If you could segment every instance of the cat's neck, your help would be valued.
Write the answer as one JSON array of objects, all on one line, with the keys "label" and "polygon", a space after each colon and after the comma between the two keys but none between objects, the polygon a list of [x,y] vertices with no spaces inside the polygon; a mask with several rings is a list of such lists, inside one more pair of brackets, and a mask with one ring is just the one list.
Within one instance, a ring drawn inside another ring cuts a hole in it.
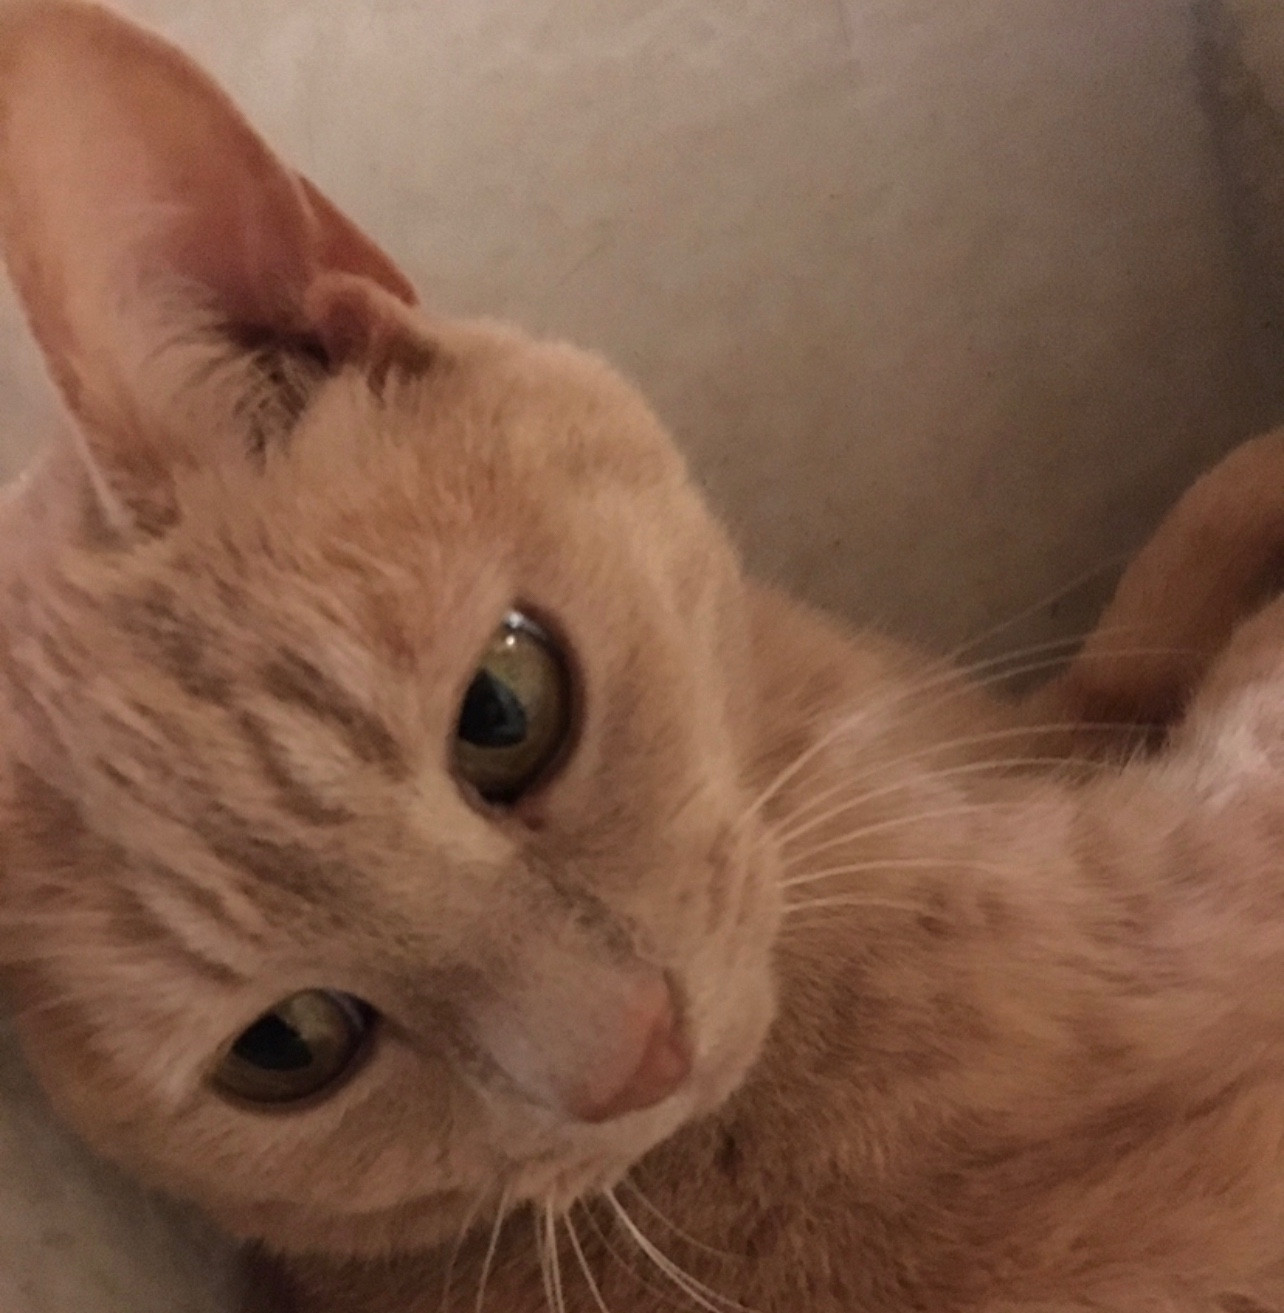
[{"label": "cat's neck", "polygon": [[1221,814],[1191,806],[1191,791],[1164,768],[1142,767],[1085,784],[991,778],[962,787],[960,807],[977,809],[963,831],[926,819],[918,830],[918,857],[889,878],[868,867],[868,840],[828,854],[853,872],[827,883],[828,907],[787,920],[780,944],[781,1016],[756,1073],[720,1117],[663,1148],[634,1175],[642,1194],[686,1232],[709,1245],[752,1256],[753,1272],[714,1260],[651,1223],[651,1234],[710,1284],[753,1308],[855,1311],[893,1307],[968,1308],[1007,1298],[1037,1303],[1095,1282],[1104,1300],[1151,1298],[1163,1280],[1233,1284],[1275,1259],[1284,1211],[1284,954],[1269,837],[1251,798]]}]

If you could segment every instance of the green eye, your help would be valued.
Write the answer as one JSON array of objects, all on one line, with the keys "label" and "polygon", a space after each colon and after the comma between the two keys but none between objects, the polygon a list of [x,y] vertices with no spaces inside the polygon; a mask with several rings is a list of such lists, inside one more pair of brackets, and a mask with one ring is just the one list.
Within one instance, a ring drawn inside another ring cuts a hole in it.
[{"label": "green eye", "polygon": [[571,686],[566,664],[546,634],[522,614],[512,611],[492,639],[467,690],[459,714],[453,751],[455,772],[490,803],[511,804],[546,772],[566,747],[571,731]]},{"label": "green eye", "polygon": [[352,1069],[374,1022],[373,1010],[347,995],[312,989],[287,998],[248,1027],[225,1051],[212,1077],[216,1089],[246,1102],[264,1105],[283,1105],[311,1098],[337,1085]]}]

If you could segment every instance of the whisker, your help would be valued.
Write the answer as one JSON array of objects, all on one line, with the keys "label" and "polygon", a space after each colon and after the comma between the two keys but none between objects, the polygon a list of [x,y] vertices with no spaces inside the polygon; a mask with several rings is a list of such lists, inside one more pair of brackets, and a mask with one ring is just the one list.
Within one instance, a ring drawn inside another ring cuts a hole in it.
[{"label": "whisker", "polygon": [[816,855],[844,845],[900,830],[926,822],[952,819],[973,818],[988,811],[993,812],[999,810],[1001,804],[993,802],[974,802],[953,806],[908,813],[858,827],[846,833],[823,840],[813,845],[799,861],[809,860]]},{"label": "whisker", "polygon": [[531,1206],[531,1219],[534,1231],[535,1244],[546,1306],[551,1313],[558,1313],[553,1298],[553,1290],[549,1265],[549,1257],[547,1252],[544,1225],[545,1218],[543,1212]]},{"label": "whisker", "polygon": [[860,793],[817,815],[804,815],[800,823],[779,831],[776,837],[782,847],[787,847],[804,835],[851,810],[910,789],[967,777],[989,773],[996,774],[1008,769],[1066,765],[1066,759],[1058,757],[1023,757],[969,762],[932,771],[926,774]]},{"label": "whisker", "polygon": [[991,685],[1025,674],[1056,667],[1071,659],[1081,646],[1085,636],[1075,636],[1068,638],[1050,639],[1006,652],[961,663],[949,656],[934,658],[928,665],[930,680],[955,677],[963,690]]},{"label": "whisker", "polygon": [[779,888],[788,889],[812,885],[822,880],[843,875],[852,875],[884,871],[941,870],[945,869],[974,871],[978,873],[1006,877],[1012,875],[1012,868],[963,858],[945,856],[937,858],[901,858],[879,859],[832,867],[804,874],[782,882]]},{"label": "whisker", "polygon": [[483,1187],[471,1207],[467,1210],[448,1260],[443,1280],[443,1291],[441,1305],[441,1313],[447,1313],[451,1300],[454,1271],[464,1242],[489,1192],[489,1187]]},{"label": "whisker", "polygon": [[690,1245],[718,1258],[736,1259],[740,1257],[729,1251],[711,1246],[696,1239],[680,1228],[661,1212],[630,1177],[625,1176],[620,1184],[628,1189],[644,1208],[672,1233]]},{"label": "whisker", "polygon": [[[1014,655],[976,663],[973,667],[932,666],[933,674],[920,680],[912,680],[900,686],[887,700],[887,708],[913,701],[917,711],[931,710],[948,704],[951,699],[962,698],[992,689],[1016,678],[1054,669],[1063,663],[1063,654],[1055,653],[1032,660],[1016,660]],[[1133,646],[1112,649],[1111,657],[1169,656],[1185,655],[1189,649]],[[919,703],[920,694],[937,692],[932,700]],[[1027,656],[1039,651],[1037,647],[1028,650]],[[1110,723],[1109,728],[1119,728],[1118,724]]]},{"label": "whisker", "polygon": [[836,907],[840,907],[897,911],[910,914],[924,912],[923,905],[875,897],[852,896],[844,897],[823,898],[790,904],[784,908],[784,915],[792,915],[802,911]]},{"label": "whisker", "polygon": [[[946,691],[933,701],[917,708],[920,712],[933,710],[955,697],[965,697],[993,682],[999,682],[1056,665],[1060,658],[1050,658],[1022,665],[1002,667],[1009,658],[977,662],[972,668],[934,667],[932,675],[898,686],[882,698],[866,703],[841,716],[789,763],[751,800],[735,823],[734,831],[744,828],[777,793],[820,753],[847,733],[854,733],[867,721],[877,717],[885,717],[899,706],[944,685]],[[1183,649],[1138,648],[1119,650],[1115,655],[1179,655]],[[1049,733],[1053,726],[1014,727],[1014,733]],[[996,666],[1001,667],[989,680],[976,680],[975,673]],[[1080,722],[1070,722],[1061,727],[1063,732],[1089,727]],[[1108,723],[1101,728],[1118,729],[1118,724]],[[1031,651],[1051,645],[1035,645]]]},{"label": "whisker", "polygon": [[921,680],[912,680],[894,689],[884,698],[863,704],[842,716],[778,773],[751,801],[736,826],[747,824],[785,785],[817,755],[846,733],[854,732],[866,720],[882,715],[921,693],[930,691],[942,684],[949,685],[949,695],[963,696],[977,685],[967,682],[970,673],[950,667],[940,669],[934,666],[932,675]]},{"label": "whisker", "polygon": [[596,1305],[600,1313],[610,1313],[597,1282],[593,1275],[570,1213],[564,1218],[570,1245]]},{"label": "whisker", "polygon": [[[949,693],[963,695],[978,689],[988,689],[1020,677],[1059,667],[1075,655],[1087,635],[1067,639],[1055,639],[1033,644],[1005,653],[961,664],[947,657],[928,661],[921,676],[906,680],[897,691],[912,697],[931,690],[942,683],[950,685]],[[1110,655],[1123,656],[1186,655],[1190,649],[1133,645],[1113,648]],[[1100,637],[1114,633],[1124,638],[1130,631],[1124,625],[1093,630],[1091,636]]]},{"label": "whisker", "polygon": [[484,1301],[489,1279],[498,1247],[499,1239],[508,1203],[510,1187],[506,1185],[501,1193],[496,1210],[496,1214],[483,1260],[479,1281],[479,1287],[473,1313],[483,1313]]},{"label": "whisker", "polygon": [[547,1238],[546,1243],[549,1261],[555,1313],[566,1313],[560,1262],[560,1250],[556,1216],[550,1206],[546,1206],[544,1212]]},{"label": "whisker", "polygon": [[606,1190],[603,1195],[611,1204],[625,1230],[639,1248],[663,1274],[690,1298],[709,1313],[723,1313],[728,1307],[744,1313],[751,1313],[737,1302],[719,1294],[693,1277],[664,1254],[640,1229],[624,1208],[612,1190]]},{"label": "whisker", "polygon": [[[817,806],[822,805],[832,796],[903,766],[963,749],[1001,744],[1009,740],[1087,729],[1114,729],[1112,724],[1085,722],[1050,722],[1035,727],[1015,726],[986,730],[930,742],[890,757],[879,757],[853,773],[843,775],[793,810],[790,817],[801,819]],[[1047,754],[1039,760],[1048,765],[1064,764],[1101,771],[1108,767],[1098,760],[1060,754]],[[1001,756],[985,760],[996,769],[1019,763],[1021,759]]]},{"label": "whisker", "polygon": [[956,676],[970,683],[984,673],[1002,669],[1037,656],[1045,656],[1057,661],[1069,658],[1086,640],[1087,634],[1063,636],[1042,640],[1002,652],[961,662],[957,653],[928,657],[924,663],[927,679],[933,679],[943,676]]},{"label": "whisker", "polygon": [[[1120,552],[1111,555],[1097,565],[1087,568],[1069,581],[967,640],[952,651],[949,658],[953,661],[991,641],[1007,630],[1038,613],[1045,608],[1063,600],[1111,570],[1123,567],[1132,557],[1132,552]],[[1089,634],[1084,634],[1076,641],[1083,642]]]},{"label": "whisker", "polygon": [[540,1259],[540,1283],[544,1289],[544,1304],[550,1313],[555,1313],[553,1306],[553,1284],[549,1279],[549,1259],[544,1246],[544,1228],[541,1215],[532,1208],[530,1215],[530,1222],[534,1227],[534,1236],[536,1236],[536,1258]]},{"label": "whisker", "polygon": [[[938,674],[951,673],[958,675],[966,687],[984,687],[1073,660],[1088,639],[1116,638],[1121,644],[1110,649],[1107,655],[1125,657],[1148,656],[1191,656],[1192,648],[1136,644],[1135,627],[1127,624],[1117,624],[1109,626],[1100,625],[1087,632],[1064,638],[1047,640],[968,662],[960,662],[953,656],[940,657],[928,663],[934,679]],[[1024,663],[1035,656],[1042,658],[1025,669]]]},{"label": "whisker", "polygon": [[630,1278],[656,1299],[665,1304],[674,1302],[669,1289],[658,1286],[614,1245],[588,1203],[581,1201],[585,1217],[603,1248],[613,1261],[628,1274]]},{"label": "whisker", "polygon": [[[1061,662],[1059,657],[1011,665],[980,678],[942,679],[904,686],[896,696],[888,699],[882,708],[884,715],[899,706],[906,706],[919,716],[944,709],[952,702],[982,693],[988,694],[997,686],[1018,677],[1038,673],[1055,667]],[[1116,720],[1093,722],[1078,720],[1060,723],[1018,722],[1012,729],[1035,735],[1086,729],[1120,732],[1126,728],[1136,731],[1153,730],[1161,727],[1149,722],[1129,722]],[[1186,649],[1135,647],[1114,649],[1110,655],[1116,657],[1183,655]],[[1020,715],[1021,702],[1011,703],[1000,702],[996,710],[1006,706],[1011,714]],[[920,693],[935,691],[935,696],[922,700]]]}]

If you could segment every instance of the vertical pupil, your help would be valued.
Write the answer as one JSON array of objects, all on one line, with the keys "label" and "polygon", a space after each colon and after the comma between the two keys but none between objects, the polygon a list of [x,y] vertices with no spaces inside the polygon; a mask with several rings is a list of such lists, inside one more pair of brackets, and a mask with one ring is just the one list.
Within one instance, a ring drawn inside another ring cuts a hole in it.
[{"label": "vertical pupil", "polygon": [[528,732],[527,718],[524,708],[510,687],[488,671],[482,670],[474,677],[465,697],[459,720],[458,736],[466,742],[484,748],[513,748],[524,741]]},{"label": "vertical pupil", "polygon": [[312,1050],[296,1029],[276,1014],[270,1014],[253,1025],[238,1040],[232,1049],[236,1056],[251,1065],[263,1070],[288,1072],[306,1069],[314,1062]]}]

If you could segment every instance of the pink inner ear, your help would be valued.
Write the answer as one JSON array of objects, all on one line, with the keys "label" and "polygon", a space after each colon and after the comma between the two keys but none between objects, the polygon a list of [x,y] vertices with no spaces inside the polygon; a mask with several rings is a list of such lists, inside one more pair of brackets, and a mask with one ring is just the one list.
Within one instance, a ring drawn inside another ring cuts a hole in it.
[{"label": "pink inner ear", "polygon": [[216,85],[182,57],[161,47],[165,62],[138,61],[125,71],[115,89],[118,108],[128,115],[129,138],[143,147],[149,176],[146,186],[164,210],[174,207],[172,225],[151,255],[158,265],[208,290],[214,307],[229,320],[298,331],[309,287],[324,273],[342,273],[368,279],[409,305],[418,303],[414,287],[389,258],[307,178],[284,167]]},{"label": "pink inner ear", "polygon": [[303,297],[318,271],[318,238],[296,181],[253,141],[236,142],[226,133],[188,117],[174,136],[188,139],[165,142],[171,153],[153,160],[158,226],[154,247],[140,246],[136,254],[146,268],[192,283],[208,296],[208,307],[227,320],[288,331],[298,329]]},{"label": "pink inner ear", "polygon": [[[138,385],[121,353],[120,337],[146,333],[161,318],[205,316],[281,333],[307,332],[308,294],[318,280],[336,272],[363,279],[411,305],[415,291],[394,264],[313,186],[279,162],[218,86],[175,48],[103,9],[71,0],[4,0],[0,10],[0,200],[6,258],[35,332],[74,408],[81,397],[125,396]],[[186,285],[197,304],[159,306],[154,300]]]},{"label": "pink inner ear", "polygon": [[418,306],[418,295],[412,283],[383,251],[376,245],[304,175],[298,176],[319,228],[319,261],[324,270],[361,276],[369,279],[409,306]]}]

